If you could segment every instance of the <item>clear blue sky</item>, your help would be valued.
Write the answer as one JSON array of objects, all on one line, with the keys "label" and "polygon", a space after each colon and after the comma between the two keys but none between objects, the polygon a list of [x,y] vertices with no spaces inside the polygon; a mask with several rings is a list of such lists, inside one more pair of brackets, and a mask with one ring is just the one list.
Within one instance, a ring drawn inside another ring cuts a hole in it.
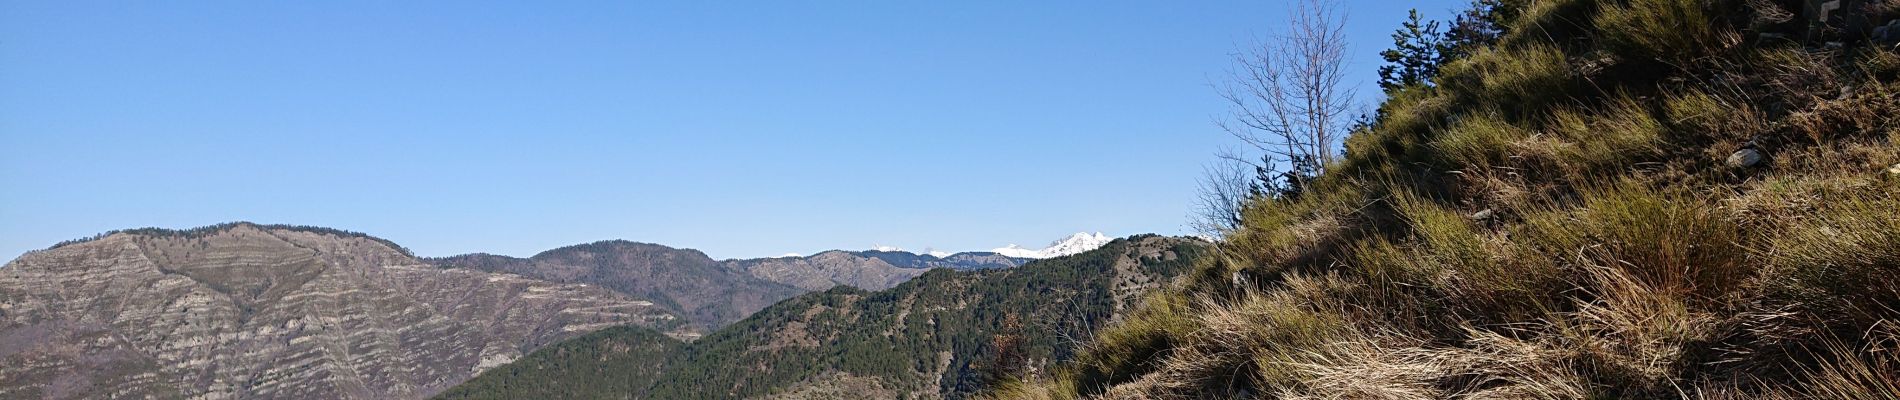
[{"label": "clear blue sky", "polygon": [[[674,2],[566,2],[489,5],[470,2],[166,2],[0,1],[0,258],[113,229],[150,226],[182,228],[239,220],[335,227],[386,237],[428,256],[484,252],[524,256],[562,245],[617,238],[701,249],[716,257],[753,257],[888,244],[910,249],[979,250],[1014,243],[1034,247],[1076,231],[1183,234],[1196,177],[1217,150],[1234,144],[1210,122],[1225,109],[1209,84],[1219,79],[1236,47],[1275,30],[1284,20],[1283,2]],[[1464,2],[1350,1],[1350,35],[1362,97],[1375,97],[1377,54],[1410,7],[1440,18]]]}]

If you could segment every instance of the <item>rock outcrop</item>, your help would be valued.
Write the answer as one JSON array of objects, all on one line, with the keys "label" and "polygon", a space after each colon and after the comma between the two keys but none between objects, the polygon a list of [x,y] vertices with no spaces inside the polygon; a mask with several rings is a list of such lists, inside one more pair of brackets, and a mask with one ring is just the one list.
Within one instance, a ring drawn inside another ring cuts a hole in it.
[{"label": "rock outcrop", "polygon": [[654,328],[685,339],[698,336],[678,317],[651,303],[595,286],[554,283],[515,275],[434,267],[384,240],[332,230],[237,223],[184,231],[149,229],[118,233],[27,254],[0,269],[0,398],[313,398],[423,398],[466,380],[482,370],[505,363],[546,344],[613,325],[631,324]]}]

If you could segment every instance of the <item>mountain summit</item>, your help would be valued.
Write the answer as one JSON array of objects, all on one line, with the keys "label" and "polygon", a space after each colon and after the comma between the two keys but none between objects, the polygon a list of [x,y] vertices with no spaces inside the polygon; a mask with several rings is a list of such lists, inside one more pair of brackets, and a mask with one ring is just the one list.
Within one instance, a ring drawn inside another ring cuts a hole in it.
[{"label": "mountain summit", "polygon": [[1080,253],[1098,248],[1113,240],[1100,232],[1091,234],[1086,232],[1078,232],[1066,238],[1052,242],[1045,248],[1038,250],[1026,249],[1014,244],[1002,248],[992,249],[993,252],[1011,257],[1024,258],[1048,258],[1066,256]]}]

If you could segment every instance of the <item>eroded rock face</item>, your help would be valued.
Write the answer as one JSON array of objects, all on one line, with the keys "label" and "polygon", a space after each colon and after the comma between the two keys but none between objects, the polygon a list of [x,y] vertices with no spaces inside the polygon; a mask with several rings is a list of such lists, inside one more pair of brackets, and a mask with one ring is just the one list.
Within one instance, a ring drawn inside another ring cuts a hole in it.
[{"label": "eroded rock face", "polygon": [[613,325],[633,324],[657,328],[677,337],[695,337],[681,319],[651,303],[593,286],[555,283],[513,275],[431,266],[375,238],[239,223],[208,231],[119,233],[91,241],[30,253],[0,268],[0,398],[423,398],[549,343]]}]

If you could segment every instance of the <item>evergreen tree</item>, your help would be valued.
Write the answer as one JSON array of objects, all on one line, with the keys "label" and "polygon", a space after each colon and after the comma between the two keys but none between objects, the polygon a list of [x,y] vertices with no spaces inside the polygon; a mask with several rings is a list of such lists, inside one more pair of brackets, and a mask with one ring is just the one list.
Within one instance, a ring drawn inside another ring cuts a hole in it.
[{"label": "evergreen tree", "polygon": [[1441,60],[1447,61],[1465,56],[1475,49],[1492,45],[1504,32],[1505,26],[1502,22],[1514,15],[1517,7],[1505,4],[1503,0],[1474,0],[1471,6],[1457,15],[1443,35],[1441,54]]},{"label": "evergreen tree", "polygon": [[1439,67],[1446,59],[1447,35],[1440,32],[1440,21],[1424,21],[1415,8],[1409,14],[1407,21],[1392,35],[1394,47],[1380,53],[1387,63],[1379,69],[1380,79],[1379,84],[1383,90],[1390,92],[1407,86],[1420,85],[1429,86]]}]

